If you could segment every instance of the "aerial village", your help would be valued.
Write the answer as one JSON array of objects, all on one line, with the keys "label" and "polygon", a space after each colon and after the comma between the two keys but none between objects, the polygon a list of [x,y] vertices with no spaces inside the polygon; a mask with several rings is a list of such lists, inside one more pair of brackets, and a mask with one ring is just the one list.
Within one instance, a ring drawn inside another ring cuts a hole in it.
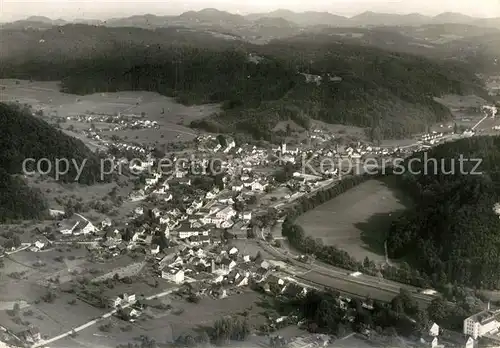
[{"label": "aerial village", "polygon": [[[422,135],[407,146],[379,146],[357,142],[346,144],[335,143],[333,133],[320,129],[311,130],[308,143],[282,144],[276,147],[262,147],[252,144],[238,144],[229,136],[199,135],[185,151],[159,157],[155,149],[141,144],[100,138],[99,129],[91,127],[82,134],[107,147],[117,173],[134,173],[138,179],[134,190],[124,200],[133,206],[125,218],[115,219],[111,216],[92,222],[82,213],[53,209],[49,210],[56,228],[40,231],[35,241],[3,252],[10,253],[25,250],[40,253],[65,244],[85,248],[93,262],[110,261],[127,253],[143,261],[109,269],[90,280],[91,284],[107,284],[107,291],[88,290],[88,286],[71,282],[59,285],[67,291],[77,294],[78,298],[98,308],[109,308],[124,321],[133,322],[139,319],[147,308],[158,307],[158,294],[150,296],[134,289],[134,276],[147,273],[153,276],[152,289],[170,287],[163,295],[173,293],[195,303],[203,297],[218,299],[226,298],[250,289],[270,294],[304,294],[315,286],[302,283],[293,277],[293,265],[262,256],[262,252],[272,252],[282,245],[281,231],[273,231],[270,227],[280,220],[282,211],[301,197],[333,185],[346,175],[358,174],[356,164],[365,165],[364,161],[371,158],[376,165],[383,159],[400,158],[458,136],[450,130],[446,132],[432,132]],[[33,326],[17,335],[25,342],[36,345],[44,335]],[[112,120],[118,127],[157,127],[147,120],[125,121],[118,116]],[[241,248],[231,245],[234,240],[255,240],[255,248]],[[291,318],[269,318],[271,327],[287,326]],[[45,279],[45,286],[50,287],[60,283],[58,277]],[[126,292],[113,285],[117,281],[130,285]],[[166,170],[161,164],[162,157],[171,164]],[[307,263],[307,258],[301,254],[296,260]],[[93,119],[79,119],[79,122],[94,123]],[[326,158],[331,165],[326,167],[322,165]],[[71,269],[72,275],[78,275],[78,271]],[[362,305],[370,308],[369,300]]]}]

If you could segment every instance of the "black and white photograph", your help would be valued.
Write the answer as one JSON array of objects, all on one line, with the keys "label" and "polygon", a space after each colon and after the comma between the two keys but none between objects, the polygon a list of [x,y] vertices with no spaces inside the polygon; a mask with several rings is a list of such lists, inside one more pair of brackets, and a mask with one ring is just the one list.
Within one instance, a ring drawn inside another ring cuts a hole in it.
[{"label": "black and white photograph", "polygon": [[229,0],[0,0],[0,348],[500,348],[500,26],[500,0],[255,0],[250,2]]}]

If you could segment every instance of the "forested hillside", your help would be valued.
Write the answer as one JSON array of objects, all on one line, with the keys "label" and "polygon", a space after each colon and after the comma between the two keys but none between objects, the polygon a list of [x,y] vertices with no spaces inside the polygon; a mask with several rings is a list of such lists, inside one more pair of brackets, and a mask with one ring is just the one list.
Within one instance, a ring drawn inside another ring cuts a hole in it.
[{"label": "forested hillside", "polygon": [[110,28],[79,24],[70,24],[59,27],[53,27],[47,30],[2,30],[0,37],[0,58],[4,64],[12,62],[53,61],[58,64],[72,58],[89,58],[96,54],[137,47],[151,47],[158,51],[173,47],[187,45],[203,48],[220,49],[238,47],[238,42],[231,41],[215,38],[212,34],[202,31],[195,31],[180,27],[173,27],[150,30],[139,28],[122,27]]},{"label": "forested hillside", "polygon": [[[45,164],[40,167],[44,172],[49,170],[48,175],[55,176],[55,158],[66,159],[71,162],[77,163],[79,167],[85,163],[80,178],[74,165],[69,166],[67,174],[61,176],[59,180],[67,182],[74,182],[76,178],[80,183],[91,184],[100,181],[100,161],[97,155],[91,152],[81,141],[69,136],[54,128],[42,120],[31,115],[30,110],[19,106],[0,103],[0,158],[1,168],[9,174],[18,174],[22,172],[24,159],[32,158],[36,161],[43,158],[48,160],[51,164],[50,168]],[[30,163],[28,169],[34,171],[40,169]]]},{"label": "forested hillside", "polygon": [[[291,118],[307,129],[310,119],[364,127],[377,136],[387,138],[401,137],[426,129],[428,124],[448,119],[451,115],[448,109],[434,101],[433,97],[449,93],[485,95],[480,83],[472,71],[456,63],[430,60],[416,56],[392,52],[376,48],[330,42],[275,41],[263,46],[212,38],[204,41],[198,35],[169,30],[149,31],[143,29],[94,27],[70,25],[62,27],[56,32],[25,34],[30,37],[16,52],[24,52],[18,56],[7,54],[0,66],[0,76],[49,80],[62,80],[63,91],[79,94],[125,90],[149,90],[176,97],[184,104],[214,102],[223,102],[225,112],[192,125],[219,132],[245,131],[258,139],[274,140],[272,130],[278,121]],[[307,83],[303,73],[318,75],[322,78],[320,83]],[[261,58],[257,61],[249,59],[250,52]]]},{"label": "forested hillside", "polygon": [[[70,163],[67,173],[60,176],[59,180],[66,182],[74,182],[77,178],[79,183],[92,184],[101,180],[100,173],[100,161],[97,155],[91,152],[81,141],[66,135],[39,119],[34,117],[29,109],[18,106],[0,103],[0,165],[0,222],[14,220],[39,218],[46,212],[47,206],[42,193],[38,190],[28,187],[22,178],[23,164],[24,159],[32,158],[36,161],[43,158],[48,160],[38,168],[35,162],[28,163],[26,170],[37,172],[41,170],[54,178],[56,158],[67,159]],[[83,169],[79,178],[76,167],[73,163],[77,163],[78,167]],[[60,169],[62,172],[66,171],[65,165],[61,165]],[[51,162],[51,169],[46,163]],[[103,181],[110,180],[108,176]]]},{"label": "forested hillside", "polygon": [[[404,214],[393,224],[388,241],[389,255],[394,258],[403,258],[415,265],[441,284],[458,282],[462,284],[483,288],[500,288],[500,218],[494,210],[496,204],[500,202],[500,137],[476,137],[438,146],[427,153],[427,158],[437,159],[438,168],[432,160],[425,165],[422,153],[418,155],[422,159],[421,166],[413,165],[415,171],[420,170],[422,175],[407,175],[399,176],[402,184],[413,196],[416,202],[415,207]],[[458,161],[461,155],[466,159],[481,159],[482,163],[475,170],[476,160]]]},{"label": "forested hillside", "polygon": [[26,185],[24,181],[19,177],[12,176],[2,168],[0,168],[0,223],[16,220],[25,219],[33,219],[42,217],[47,211],[48,207],[42,193],[37,189],[33,189]]},{"label": "forested hillside", "polygon": [[387,26],[371,28],[322,28],[313,32],[307,31],[295,36],[284,39],[284,41],[309,45],[313,43],[320,44],[327,44],[334,41],[352,45],[371,47],[403,53],[416,55],[432,59],[465,64],[474,68],[477,72],[499,74],[500,68],[497,59],[500,53],[500,29],[486,28],[463,24],[435,24],[415,27],[411,26]]}]

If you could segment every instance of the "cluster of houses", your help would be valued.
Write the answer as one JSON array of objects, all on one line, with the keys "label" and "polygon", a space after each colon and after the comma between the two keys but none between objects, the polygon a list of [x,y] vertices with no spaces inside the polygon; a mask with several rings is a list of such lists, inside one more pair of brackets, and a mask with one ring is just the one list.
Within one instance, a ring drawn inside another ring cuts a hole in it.
[{"label": "cluster of houses", "polygon": [[500,310],[491,310],[488,302],[488,308],[465,319],[463,325],[463,333],[475,339],[482,337],[488,337],[492,339],[496,339],[497,343],[500,343]]},{"label": "cluster of houses", "polygon": [[320,142],[320,143],[330,141],[334,139],[334,136],[327,132],[322,131],[324,130],[319,129],[315,129],[310,132],[309,134],[309,138],[314,140]]},{"label": "cluster of houses", "polygon": [[432,145],[436,144],[440,141],[441,141],[444,135],[442,132],[438,132],[434,131],[433,132],[424,134],[420,138],[420,142],[424,144]]},{"label": "cluster of houses", "polygon": [[[222,186],[217,185],[210,188],[194,189],[195,184],[192,180],[191,169],[196,168],[206,168],[207,159],[193,159],[176,162],[176,157],[171,158],[173,163],[180,163],[174,166],[172,175],[165,175],[154,168],[155,160],[151,154],[145,154],[140,161],[129,161],[124,158],[113,158],[115,165],[129,165],[134,171],[144,173],[144,183],[142,188],[133,191],[128,198],[132,201],[140,201],[152,196],[167,204],[175,198],[182,201],[182,207],[163,209],[156,207],[150,211],[158,222],[153,231],[149,225],[133,229],[130,238],[123,238],[123,229],[129,228],[126,223],[113,226],[111,220],[105,219],[98,227],[77,215],[59,222],[59,233],[68,236],[97,234],[105,239],[105,246],[114,250],[133,249],[139,244],[147,247],[152,254],[159,252],[159,245],[152,244],[153,236],[161,232],[168,240],[173,238],[190,246],[205,246],[219,243],[221,233],[237,224],[242,229],[246,229],[252,218],[252,211],[247,209],[245,203],[253,196],[265,194],[268,188],[276,184],[270,175],[253,171],[254,167],[267,164],[271,161],[269,150],[249,145],[235,148],[234,141],[229,140],[227,146],[231,148],[231,156],[224,156],[220,162],[223,171]],[[389,154],[398,149],[381,148],[363,145],[358,143],[357,146],[346,147],[334,146],[315,150],[311,156],[322,156],[356,158],[369,154]],[[285,185],[293,191],[283,199],[287,200],[317,188],[325,177],[296,172]],[[277,149],[273,149],[294,159],[301,154],[301,148],[283,144]],[[132,214],[134,219],[147,213],[143,206],[138,206]],[[211,136],[202,136],[197,143],[204,143],[217,139]],[[236,210],[235,205],[242,202],[243,210]],[[185,192],[179,198],[179,192]]]},{"label": "cluster of houses", "polygon": [[77,115],[71,116],[67,116],[66,120],[74,121],[84,123],[105,123],[111,125],[108,127],[98,129],[90,129],[96,131],[116,131],[126,129],[158,128],[159,126],[157,122],[146,119],[140,115],[123,115],[119,112],[117,115],[99,114],[89,114]]},{"label": "cluster of houses", "polygon": [[[255,289],[271,294],[291,296],[305,295],[308,289],[305,285],[301,285],[284,276],[280,276],[279,268],[270,262],[243,254],[235,247],[225,247],[218,245],[209,250],[198,247],[189,247],[185,246],[178,248],[176,252],[166,254],[162,253],[155,255],[155,271],[159,277],[177,285],[179,294],[187,293],[192,296],[200,297],[205,296],[221,299],[240,292],[246,287],[253,285]],[[127,317],[133,321],[140,313],[140,309],[136,305],[141,299],[134,294],[121,294],[107,299],[111,308],[122,308],[127,307]]]},{"label": "cluster of houses", "polygon": [[221,137],[223,136],[216,137],[212,135],[203,135],[198,137],[197,137],[196,141],[198,150],[204,152],[222,153],[226,154],[230,152],[231,150],[236,148],[236,144],[233,138],[227,137]]},{"label": "cluster of houses", "polygon": [[[245,203],[249,197],[265,193],[268,187],[275,184],[269,176],[255,171],[254,167],[272,164],[271,155],[278,153],[292,162],[304,152],[312,156],[356,159],[366,155],[392,155],[399,148],[385,148],[359,144],[352,146],[329,146],[306,151],[299,147],[283,145],[271,150],[250,145],[237,146],[230,139],[225,146],[204,147],[209,152],[222,154],[221,166],[224,170],[221,187],[216,185],[208,189],[187,190],[195,186],[190,170],[194,167],[205,167],[207,163],[205,159],[185,161],[175,167],[171,176],[167,176],[153,168],[155,160],[145,148],[122,144],[125,149],[144,154],[141,161],[129,161],[124,158],[114,158],[116,165],[126,164],[145,175],[144,187],[131,193],[130,200],[137,201],[153,196],[167,203],[173,200],[175,189],[185,188],[187,193],[182,195],[182,207],[164,209],[157,207],[149,209],[141,205],[133,210],[129,221],[115,222],[106,217],[100,224],[95,225],[77,213],[58,222],[58,231],[65,236],[95,236],[94,242],[115,256],[124,251],[141,248],[155,261],[154,268],[158,277],[181,286],[191,294],[198,296],[208,296],[223,298],[244,287],[252,285],[267,293],[294,296],[307,293],[309,287],[297,283],[279,272],[279,268],[269,261],[254,259],[249,255],[244,255],[235,247],[227,247],[221,244],[221,234],[238,224],[247,229],[252,219],[252,212],[242,203],[243,209],[236,209],[237,202]],[[122,294],[109,299],[108,304],[114,308],[123,308],[122,313],[132,321],[141,314],[140,299],[134,294]],[[285,185],[292,188],[292,193],[283,199],[290,199],[314,188],[325,178],[320,176],[305,176],[297,172]],[[422,339],[422,343],[432,348],[439,347],[436,333]],[[146,222],[139,226],[130,223],[142,217],[154,218],[154,224]],[[203,136],[198,139],[199,144],[213,143],[217,138],[210,136]],[[32,247],[33,251],[43,250],[47,243],[38,240]],[[442,134],[434,133],[422,137],[423,142],[438,139]],[[162,246],[157,240],[159,234],[172,245]],[[349,298],[340,298],[341,306],[348,307]],[[363,307],[370,309],[370,303],[363,302]]]},{"label": "cluster of houses", "polygon": [[[299,73],[305,78],[305,82],[308,83],[315,83],[316,85],[320,85],[324,79],[324,77],[319,75],[312,74],[306,73]],[[331,82],[341,82],[342,78],[341,77],[332,75],[328,73],[326,76],[327,80]]]},{"label": "cluster of houses", "polygon": [[[61,119],[64,121],[71,121],[83,123],[94,123],[107,124],[103,127],[96,127],[92,126],[89,128],[82,131],[83,135],[90,139],[97,141],[105,146],[113,145],[117,145],[115,142],[111,143],[101,136],[101,132],[115,132],[130,129],[159,129],[160,127],[157,121],[145,119],[143,115],[137,115],[133,114],[129,115],[123,115],[119,113],[115,115],[89,113],[91,114],[84,114],[68,116]],[[125,143],[121,145],[127,146]],[[57,117],[57,114],[52,116]]]},{"label": "cluster of houses", "polygon": [[438,324],[432,323],[428,328],[428,330],[421,335],[419,343],[420,347],[437,348],[451,347],[468,348],[473,348],[477,347],[477,340],[467,334],[461,334],[441,329]]},{"label": "cluster of houses", "polygon": [[389,156],[401,150],[397,147],[385,147],[375,146],[364,144],[358,142],[356,145],[347,146],[339,145],[324,147],[308,152],[308,155],[312,156],[325,157],[329,157],[345,159],[351,159],[353,160],[360,159],[365,156]]},{"label": "cluster of houses", "polygon": [[73,216],[58,223],[59,232],[63,235],[74,235],[72,236],[87,235],[96,232],[97,228],[89,221],[85,219],[80,215],[74,214]]},{"label": "cluster of houses", "polygon": [[486,85],[490,96],[499,96],[500,94],[500,76],[493,76],[489,78]]},{"label": "cluster of houses", "polygon": [[[220,183],[214,186],[199,188],[196,183],[197,176],[193,174],[193,168],[198,171],[207,167],[208,161],[206,157],[185,159],[180,160],[173,155],[171,162],[175,164],[169,174],[162,173],[160,167],[155,168],[156,160],[150,150],[136,145],[115,144],[116,147],[142,155],[140,159],[112,158],[115,166],[128,165],[130,169],[137,173],[142,173],[144,181],[142,188],[133,191],[128,198],[132,201],[138,202],[150,198],[168,205],[168,209],[156,207],[148,211],[141,205],[133,211],[132,219],[142,216],[150,211],[158,222],[153,229],[148,225],[133,229],[130,238],[124,238],[124,229],[129,229],[127,222],[115,225],[107,218],[99,225],[95,226],[89,221],[77,215],[59,222],[58,230],[64,236],[75,236],[95,234],[102,238],[104,245],[115,253],[128,249],[133,249],[138,245],[145,246],[148,251],[154,254],[159,252],[159,246],[153,242],[153,236],[163,232],[166,239],[174,239],[192,247],[200,247],[217,244],[223,231],[237,226],[241,230],[245,230],[252,219],[252,211],[247,208],[247,203],[253,197],[265,194],[277,185],[269,173],[256,170],[261,167],[266,167],[273,163],[276,153],[293,163],[301,155],[317,158],[327,157],[345,159],[358,159],[364,156],[377,155],[389,156],[399,150],[399,148],[376,147],[359,143],[351,146],[332,145],[306,150],[296,146],[288,146],[284,143],[277,148],[267,149],[248,144],[236,147],[234,140],[228,138],[223,141],[211,135],[204,135],[196,138],[200,150],[213,154],[220,151],[220,169],[223,174]],[[331,168],[331,173],[323,172],[318,175],[309,175],[296,171],[283,186],[287,187],[291,192],[280,199],[284,202],[300,196],[327,182],[338,173],[338,168]],[[422,139],[435,139],[443,134],[433,133]],[[218,149],[213,145],[222,143],[226,144]],[[243,208],[236,211],[237,204]],[[181,206],[176,207],[180,200]]]}]

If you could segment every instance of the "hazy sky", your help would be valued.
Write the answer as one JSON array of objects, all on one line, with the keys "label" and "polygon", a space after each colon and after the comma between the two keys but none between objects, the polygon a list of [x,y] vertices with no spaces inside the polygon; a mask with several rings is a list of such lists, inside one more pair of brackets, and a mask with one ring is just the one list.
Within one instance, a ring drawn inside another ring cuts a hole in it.
[{"label": "hazy sky", "polygon": [[171,1],[131,0],[9,0],[0,0],[0,21],[6,21],[23,18],[33,15],[40,15],[55,18],[73,19],[78,18],[90,18],[103,19],[111,17],[120,17],[138,14],[150,13],[159,15],[176,14],[189,10],[198,10],[209,7],[214,7],[218,9],[245,14],[251,12],[268,11],[280,8],[285,8],[296,11],[312,10],[317,11],[327,11],[333,13],[350,16],[368,10],[372,11],[396,13],[405,13],[418,12],[423,14],[432,15],[448,11],[483,17],[500,17],[500,0],[340,0],[254,0],[250,1],[232,0],[175,0]]}]

